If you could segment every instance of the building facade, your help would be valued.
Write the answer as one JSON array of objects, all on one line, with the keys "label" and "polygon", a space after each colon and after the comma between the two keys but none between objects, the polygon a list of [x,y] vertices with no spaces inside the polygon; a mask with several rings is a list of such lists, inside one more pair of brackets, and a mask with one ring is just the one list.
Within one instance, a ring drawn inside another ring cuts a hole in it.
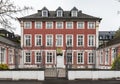
[{"label": "building facade", "polygon": [[105,44],[104,44],[97,49],[97,52],[98,56],[97,54],[98,63],[97,68],[102,69],[111,69],[112,65],[112,64],[116,58],[120,53],[120,39],[119,41],[120,37],[118,38],[115,38],[113,39]]},{"label": "building facade", "polygon": [[101,18],[96,17],[85,14],[80,11],[75,7],[73,7],[70,11],[66,11],[59,7],[54,11],[50,11],[45,7],[34,14],[19,18],[17,19],[20,21],[21,27],[21,46],[23,50],[22,51],[22,63],[23,67],[31,68],[31,67],[35,68],[39,67],[52,68],[56,67],[61,68],[67,68],[65,67],[74,68],[91,68],[95,67],[96,49],[98,46],[98,31],[99,25]]}]

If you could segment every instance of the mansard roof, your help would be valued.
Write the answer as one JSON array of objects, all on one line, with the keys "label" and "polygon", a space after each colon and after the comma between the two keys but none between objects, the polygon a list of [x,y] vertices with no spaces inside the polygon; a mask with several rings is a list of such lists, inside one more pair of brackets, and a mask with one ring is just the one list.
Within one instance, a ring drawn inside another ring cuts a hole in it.
[{"label": "mansard roof", "polygon": [[[38,12],[34,14],[23,17],[17,19],[20,20],[31,20],[36,19],[34,20],[39,19],[43,20],[47,20],[51,19],[49,20],[54,19],[60,19],[58,20],[63,19],[69,19],[67,20],[71,19],[75,20],[79,20],[82,19],[80,20],[84,19],[95,20],[99,20],[100,22],[101,18],[93,16],[83,13],[81,12],[83,11],[78,11],[78,16],[76,17],[71,17],[71,11],[63,11],[63,17],[56,17],[56,11],[49,11],[48,9],[48,17],[42,17],[42,11],[43,9],[47,9],[45,6],[42,10],[38,10]],[[77,8],[74,7],[72,10],[76,10]],[[58,9],[63,9],[59,7]]]}]

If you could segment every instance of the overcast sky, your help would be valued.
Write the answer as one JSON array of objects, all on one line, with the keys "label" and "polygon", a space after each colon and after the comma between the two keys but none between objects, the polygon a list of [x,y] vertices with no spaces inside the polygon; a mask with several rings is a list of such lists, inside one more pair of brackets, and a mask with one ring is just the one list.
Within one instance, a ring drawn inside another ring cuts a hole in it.
[{"label": "overcast sky", "polygon": [[[13,0],[15,4],[21,6],[19,7],[28,6],[32,6],[34,10],[30,11],[26,13],[23,13],[25,14],[18,17],[22,17],[28,15],[33,14],[37,12],[37,10],[41,10],[44,6],[46,6],[48,10],[56,10],[59,6],[65,10],[71,10],[74,6],[78,8],[78,10],[82,10],[82,12],[90,15],[102,18],[102,20],[100,24],[99,30],[104,31],[113,31],[118,29],[120,25],[120,12],[119,14],[116,12],[120,11],[120,2],[119,2],[116,0]],[[18,23],[16,24],[15,24],[17,28],[16,31],[16,33],[20,34],[20,27],[18,27]]]}]

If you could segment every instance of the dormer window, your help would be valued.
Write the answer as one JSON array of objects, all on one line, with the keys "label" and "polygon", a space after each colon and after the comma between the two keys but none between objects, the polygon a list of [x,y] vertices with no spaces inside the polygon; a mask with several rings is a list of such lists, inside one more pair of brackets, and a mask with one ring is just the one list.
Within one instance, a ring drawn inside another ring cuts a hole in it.
[{"label": "dormer window", "polygon": [[48,9],[45,7],[43,7],[42,12],[42,17],[48,17]]},{"label": "dormer window", "polygon": [[42,17],[48,17],[48,11],[47,10],[43,10],[42,13]]},{"label": "dormer window", "polygon": [[77,13],[79,12],[75,11],[72,11],[71,15],[73,16],[71,17],[77,17]]},{"label": "dormer window", "polygon": [[63,17],[63,9],[60,7],[59,6],[56,10],[56,16],[59,17]]},{"label": "dormer window", "polygon": [[63,11],[61,10],[57,10],[57,17],[62,17],[63,15]]},{"label": "dormer window", "polygon": [[78,9],[75,7],[73,7],[71,11],[71,17],[77,17],[78,15]]}]

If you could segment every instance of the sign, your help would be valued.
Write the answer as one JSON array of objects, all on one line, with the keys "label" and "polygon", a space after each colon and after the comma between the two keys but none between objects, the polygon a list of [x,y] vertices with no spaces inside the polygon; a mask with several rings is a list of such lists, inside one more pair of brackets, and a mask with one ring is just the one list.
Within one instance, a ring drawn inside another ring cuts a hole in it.
[{"label": "sign", "polygon": [[56,54],[59,55],[63,56],[62,55],[62,48],[57,48],[56,50]]}]

